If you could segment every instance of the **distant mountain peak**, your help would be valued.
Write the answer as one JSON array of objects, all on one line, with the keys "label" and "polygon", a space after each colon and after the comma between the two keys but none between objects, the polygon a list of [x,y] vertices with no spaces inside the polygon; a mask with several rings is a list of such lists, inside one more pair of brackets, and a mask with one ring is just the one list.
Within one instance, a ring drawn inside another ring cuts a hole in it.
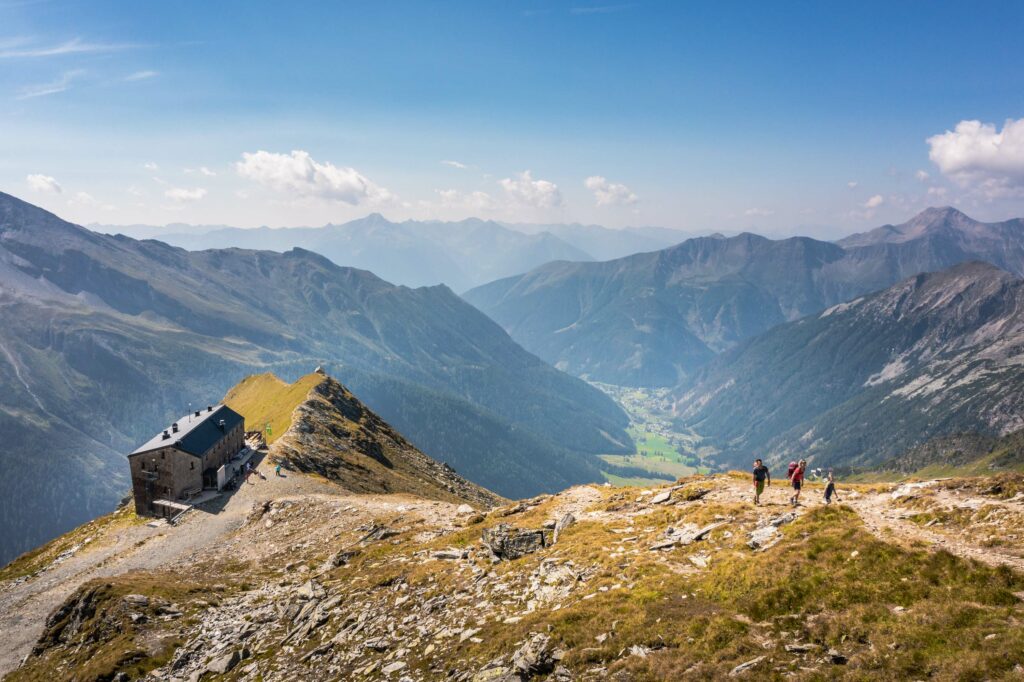
[{"label": "distant mountain peak", "polygon": [[950,231],[967,234],[976,234],[985,229],[985,224],[975,220],[952,206],[926,208],[906,222],[898,225],[887,224],[869,231],[851,235],[837,242],[845,248],[857,247],[883,243],[903,243],[941,232]]}]

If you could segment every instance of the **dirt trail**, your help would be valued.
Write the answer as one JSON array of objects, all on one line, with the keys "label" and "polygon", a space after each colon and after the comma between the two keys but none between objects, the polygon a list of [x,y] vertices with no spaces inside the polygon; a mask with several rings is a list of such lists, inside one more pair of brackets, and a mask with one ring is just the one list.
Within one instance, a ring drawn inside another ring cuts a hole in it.
[{"label": "dirt trail", "polygon": [[316,478],[287,472],[282,476],[276,476],[272,467],[264,463],[259,468],[267,479],[252,477],[252,484],[244,484],[230,495],[226,493],[199,508],[191,511],[175,526],[152,527],[143,524],[120,528],[100,537],[61,563],[26,581],[0,584],[0,640],[6,645],[0,648],[0,678],[17,667],[39,638],[47,615],[83,584],[89,580],[137,570],[166,568],[188,561],[197,554],[215,547],[243,525],[254,502],[304,497],[328,497],[346,502],[365,514],[396,512],[414,506],[421,515],[438,520],[451,513],[447,504],[407,499],[401,496],[359,496]]},{"label": "dirt trail", "polygon": [[[962,528],[939,526],[925,527],[909,519],[916,511],[900,505],[911,495],[927,494],[935,508],[945,510],[976,510],[987,506],[1001,508],[1024,517],[1024,500],[1002,500],[951,491],[937,486],[935,480],[912,485],[907,495],[894,498],[893,491],[900,487],[897,483],[872,492],[854,489],[838,484],[840,501],[857,512],[867,529],[881,540],[908,545],[919,542],[934,550],[944,550],[963,558],[973,559],[991,566],[1006,565],[1024,573],[1024,558],[1013,553],[1009,548],[984,546],[979,542],[985,534]],[[736,479],[721,479],[723,484],[716,485],[708,499],[732,500],[751,498],[750,484]],[[792,491],[783,480],[769,488],[762,498],[765,511],[792,510],[787,501]],[[824,505],[822,486],[806,486],[802,494],[801,505],[795,509],[799,513]]]}]

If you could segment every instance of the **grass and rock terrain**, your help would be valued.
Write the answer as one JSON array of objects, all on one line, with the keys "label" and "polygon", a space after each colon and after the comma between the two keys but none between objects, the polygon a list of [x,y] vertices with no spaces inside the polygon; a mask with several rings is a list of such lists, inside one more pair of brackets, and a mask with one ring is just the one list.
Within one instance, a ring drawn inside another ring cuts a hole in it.
[{"label": "grass and rock terrain", "polygon": [[[591,485],[486,509],[404,495],[358,495],[314,476],[292,473],[246,486],[216,515],[192,511],[182,526],[153,528],[124,519],[100,519],[87,532],[93,539],[66,562],[50,569],[46,552],[19,560],[5,574],[4,591],[30,592],[49,574],[78,561],[77,584],[36,624],[37,638],[4,660],[6,670],[30,655],[7,679],[292,680],[454,680],[877,679],[1017,679],[1024,669],[1024,569],[1012,542],[1024,510],[1024,476],[1006,473],[995,487],[988,479],[840,486],[842,505],[821,505],[819,485],[808,485],[805,505],[794,509],[784,502],[789,491],[770,488],[765,506],[754,507],[745,475],[693,476],[650,489]],[[981,534],[963,532],[967,518],[920,524],[914,515],[942,511],[952,503],[968,507],[1000,506],[1006,515]],[[493,537],[516,536],[518,528],[530,542],[495,544]],[[182,536],[204,539],[201,544],[177,547]],[[277,445],[261,465],[268,473]],[[223,514],[233,521],[210,527]]]}]

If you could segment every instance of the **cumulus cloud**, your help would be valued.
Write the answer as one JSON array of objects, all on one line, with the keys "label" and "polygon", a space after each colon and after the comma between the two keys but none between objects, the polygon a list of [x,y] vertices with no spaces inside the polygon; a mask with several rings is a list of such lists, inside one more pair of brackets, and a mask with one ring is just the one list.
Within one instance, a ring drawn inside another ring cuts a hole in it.
[{"label": "cumulus cloud", "polygon": [[197,201],[205,197],[208,190],[201,188],[182,188],[172,187],[164,191],[164,196],[175,201],[183,203]]},{"label": "cumulus cloud", "polygon": [[538,208],[552,208],[562,205],[562,195],[557,185],[549,181],[533,178],[530,170],[525,170],[514,178],[504,178],[498,182],[510,198],[522,204]]},{"label": "cumulus cloud", "polygon": [[468,167],[467,165],[455,160],[443,160],[439,162],[444,165],[459,169],[467,169]]},{"label": "cumulus cloud", "polygon": [[623,184],[610,182],[602,176],[590,176],[584,180],[584,186],[594,194],[598,206],[634,205],[638,200],[637,195]]},{"label": "cumulus cloud", "polygon": [[448,189],[444,190],[436,190],[442,206],[449,208],[462,208],[474,211],[487,211],[494,210],[497,206],[495,201],[488,193],[481,191],[476,191],[468,193],[464,193],[454,189]]},{"label": "cumulus cloud", "polygon": [[930,174],[926,171],[920,169],[915,172],[915,178],[921,182],[927,182],[930,178]]},{"label": "cumulus cloud", "polygon": [[848,188],[853,189],[857,187],[859,183],[856,181],[849,181],[847,184]]},{"label": "cumulus cloud", "polygon": [[395,196],[386,189],[375,184],[353,168],[336,166],[328,162],[317,162],[305,151],[295,150],[288,154],[274,153],[260,150],[252,153],[242,153],[242,160],[235,164],[236,171],[243,177],[279,191],[290,192],[302,197],[311,197],[339,201],[353,205],[364,203],[380,203],[392,200]]},{"label": "cumulus cloud", "polygon": [[41,174],[29,174],[26,178],[27,183],[32,190],[40,192],[59,194],[64,191],[61,186],[54,177]]},{"label": "cumulus cloud", "polygon": [[763,208],[749,208],[744,211],[745,216],[755,216],[764,217],[774,215],[774,211],[769,209]]},{"label": "cumulus cloud", "polygon": [[1000,131],[994,124],[971,120],[960,121],[953,130],[929,137],[926,141],[930,148],[929,157],[942,173],[963,187],[976,190],[988,198],[1024,195],[1024,118],[1016,120],[1007,119]]},{"label": "cumulus cloud", "polygon": [[884,203],[884,199],[882,195],[876,194],[868,199],[863,206],[868,209],[874,209],[878,207]]}]

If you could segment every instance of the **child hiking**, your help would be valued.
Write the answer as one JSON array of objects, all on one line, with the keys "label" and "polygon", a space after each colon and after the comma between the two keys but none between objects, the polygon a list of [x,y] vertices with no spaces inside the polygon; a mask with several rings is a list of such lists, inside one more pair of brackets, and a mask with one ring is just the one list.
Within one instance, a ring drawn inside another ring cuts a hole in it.
[{"label": "child hiking", "polygon": [[763,465],[763,461],[759,458],[754,460],[754,466],[752,472],[752,479],[754,487],[754,505],[760,505],[760,497],[764,492],[766,485],[770,487],[771,480],[770,473],[767,467]]},{"label": "child hiking", "polygon": [[790,499],[792,506],[799,506],[799,500],[807,464],[806,460],[801,460],[792,471],[790,475],[791,484],[794,490],[794,494]]},{"label": "child hiking", "polygon": [[826,505],[831,504],[832,497],[835,496],[837,502],[840,500],[836,491],[835,484],[834,474],[832,470],[829,470],[827,477],[827,482],[824,494],[824,500]]}]

